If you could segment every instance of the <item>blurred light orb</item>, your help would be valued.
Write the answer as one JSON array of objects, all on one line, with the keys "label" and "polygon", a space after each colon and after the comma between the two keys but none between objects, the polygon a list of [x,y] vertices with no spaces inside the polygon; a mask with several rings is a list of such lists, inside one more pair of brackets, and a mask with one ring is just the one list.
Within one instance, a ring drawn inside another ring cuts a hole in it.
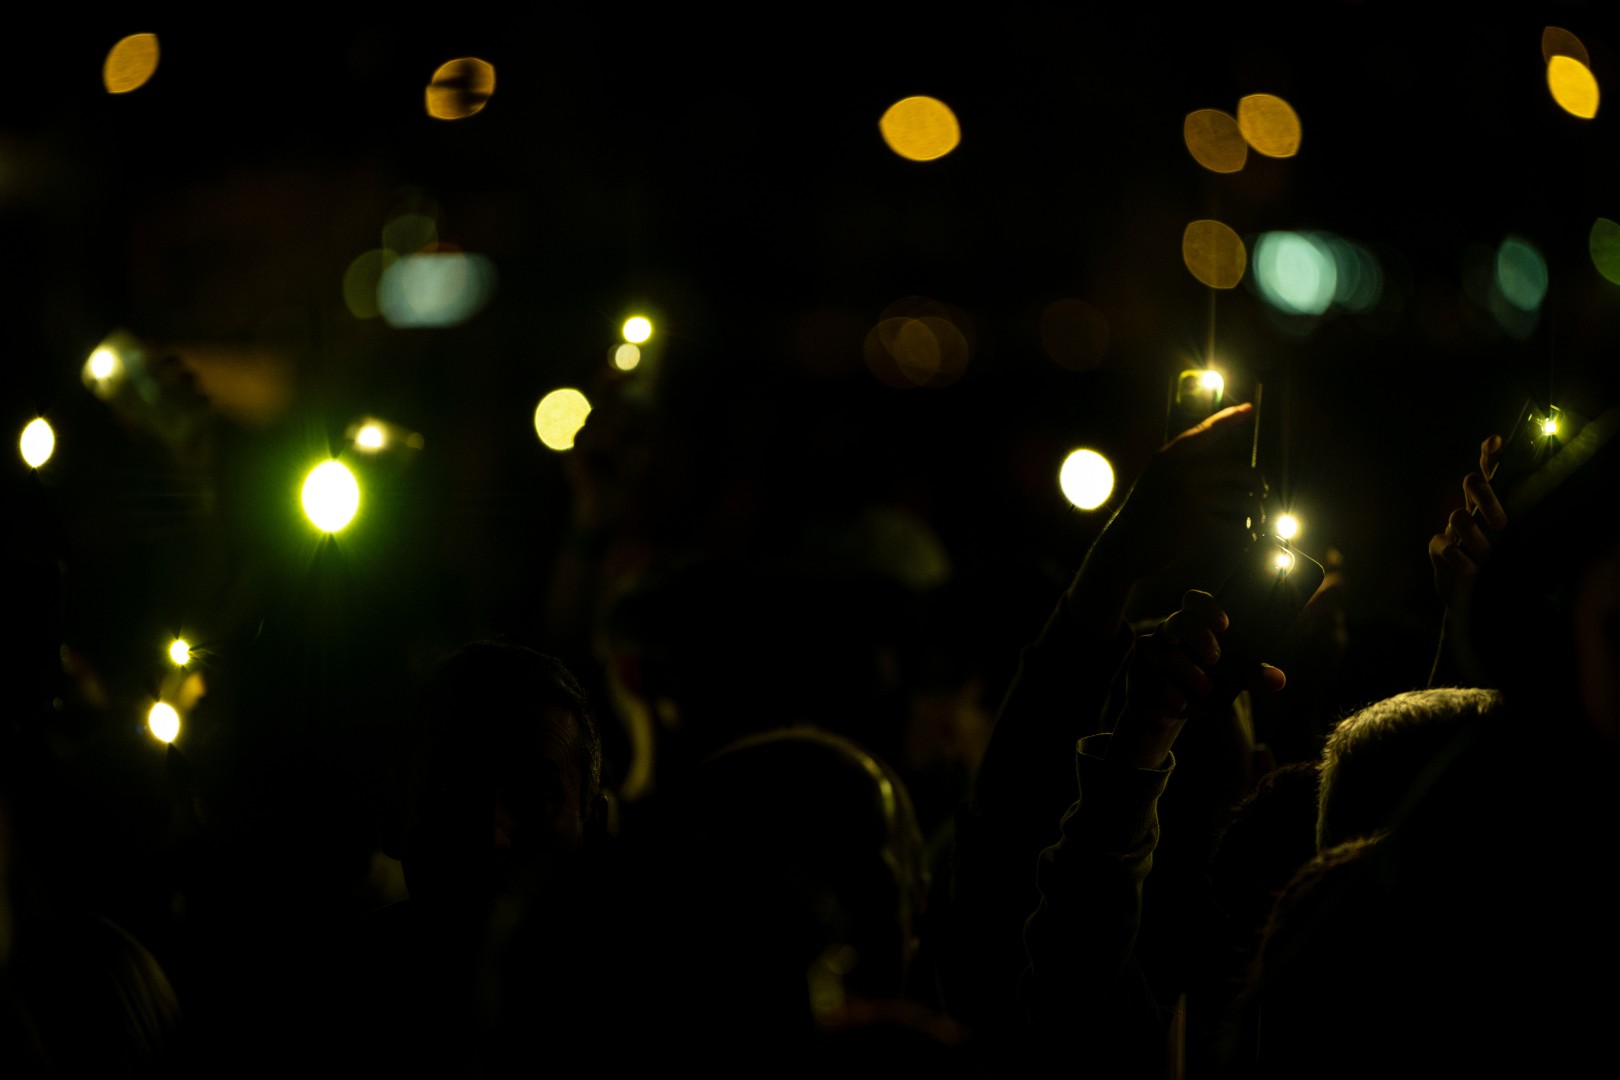
[{"label": "blurred light orb", "polygon": [[1510,236],[1504,240],[1497,253],[1495,264],[1496,284],[1503,297],[1523,311],[1535,311],[1540,307],[1547,293],[1549,278],[1548,269],[1544,258],[1528,241]]},{"label": "blurred light orb", "polygon": [[541,442],[552,450],[563,451],[571,449],[578,432],[584,426],[592,407],[583,393],[574,388],[560,388],[545,395],[537,406],[534,415],[534,425]]},{"label": "blurred light orb", "polygon": [[363,449],[373,451],[382,449],[386,442],[386,436],[382,426],[372,423],[362,426],[356,434],[355,439],[356,445]]},{"label": "blurred light orb", "polygon": [[469,117],[481,111],[493,94],[495,87],[495,68],[485,60],[469,57],[449,61],[438,68],[425,92],[425,105],[428,115],[438,119],[451,120]]},{"label": "blurred light orb", "polygon": [[1293,515],[1285,513],[1278,517],[1275,524],[1275,535],[1281,539],[1290,540],[1298,535],[1300,528],[1299,520]]},{"label": "blurred light orb", "polygon": [[171,743],[178,735],[180,728],[180,718],[178,712],[170,704],[160,701],[154,704],[149,711],[147,719],[148,727],[154,737],[165,743]]},{"label": "blurred light orb", "polygon": [[1292,554],[1284,550],[1280,550],[1275,553],[1273,560],[1273,564],[1276,570],[1280,573],[1285,573],[1293,567],[1295,560]]},{"label": "blurred light orb", "polygon": [[1275,307],[1289,314],[1321,315],[1333,304],[1338,290],[1338,265],[1333,248],[1312,234],[1286,232],[1265,233],[1256,241],[1254,262],[1256,283],[1262,296]]},{"label": "blurred light orb", "polygon": [[92,352],[87,362],[87,369],[93,378],[99,380],[105,380],[114,376],[118,371],[121,365],[117,355],[112,349],[106,346],[100,346]]},{"label": "blurred light orb", "polygon": [[1109,461],[1098,452],[1088,449],[1077,449],[1067,456],[1060,469],[1059,484],[1066,499],[1075,507],[1082,510],[1093,510],[1103,505],[1112,493],[1114,482],[1114,473]]},{"label": "blurred light orb", "polygon": [[1246,162],[1249,147],[1236,119],[1229,114],[1217,109],[1202,109],[1188,114],[1184,122],[1184,142],[1189,152],[1197,163],[1210,171],[1225,174],[1241,171]]},{"label": "blurred light orb", "polygon": [[103,81],[107,92],[114,94],[128,93],[145,84],[156,71],[159,61],[159,45],[157,36],[149,32],[127,36],[116,43],[106,56],[103,69]]},{"label": "blurred light orb", "polygon": [[1588,51],[1581,40],[1573,33],[1563,28],[1548,26],[1543,29],[1541,44],[1544,62],[1550,63],[1553,57],[1560,55],[1574,58],[1590,69],[1591,64]]},{"label": "blurred light orb", "polygon": [[1302,138],[1302,128],[1297,114],[1289,103],[1277,96],[1268,94],[1253,94],[1240,99],[1237,112],[1237,123],[1244,138],[1257,153],[1274,158],[1288,158],[1297,154]]},{"label": "blurred light orb", "polygon": [[1595,221],[1589,234],[1589,253],[1594,266],[1603,278],[1620,286],[1620,222],[1600,217]]},{"label": "blurred light orb", "polygon": [[52,426],[42,417],[33,420],[24,427],[19,440],[19,447],[22,458],[30,468],[37,469],[44,465],[53,455],[56,440]]},{"label": "blurred light orb", "polygon": [[334,533],[346,527],[356,515],[360,500],[359,485],[352,472],[343,464],[335,459],[330,459],[316,466],[309,474],[303,486],[301,496],[302,505],[307,517],[317,528],[326,533]]},{"label": "blurred light orb", "polygon": [[641,351],[638,346],[627,342],[618,346],[614,351],[613,358],[613,365],[618,370],[626,372],[634,370],[639,364],[641,359]]},{"label": "blurred light orb", "polygon": [[1565,55],[1554,55],[1547,63],[1547,78],[1549,89],[1556,103],[1567,112],[1579,118],[1588,119],[1595,117],[1599,103],[1599,89],[1597,81],[1590,69],[1578,59]]},{"label": "blurred light orb", "polygon": [[397,328],[442,328],[460,324],[479,312],[493,295],[496,277],[494,264],[484,256],[454,252],[434,252],[399,257],[387,263],[381,274],[377,289],[378,308],[386,323]]},{"label": "blurred light orb", "polygon": [[169,646],[167,651],[170,661],[178,666],[185,666],[191,659],[191,650],[188,642],[183,639],[176,638]]},{"label": "blurred light orb", "polygon": [[1203,388],[1218,396],[1224,391],[1224,378],[1221,373],[1213,369],[1206,369],[1199,377],[1199,381]]},{"label": "blurred light orb", "polygon": [[437,222],[434,216],[417,212],[407,212],[394,217],[384,225],[382,232],[383,249],[399,255],[412,255],[434,245],[438,242]]},{"label": "blurred light orb", "polygon": [[622,336],[626,342],[635,345],[643,344],[649,340],[653,332],[653,326],[650,320],[643,316],[632,316],[626,320],[622,328]]},{"label": "blurred light orb", "polygon": [[953,111],[940,100],[926,96],[911,96],[896,102],[887,109],[878,122],[881,135],[891,150],[903,158],[915,161],[928,161],[940,158],[954,150],[960,142],[960,126]]},{"label": "blurred light orb", "polygon": [[1234,230],[1219,221],[1199,220],[1189,224],[1184,232],[1182,247],[1184,263],[1193,276],[1208,287],[1220,289],[1232,289],[1240,283],[1247,267],[1247,252],[1242,240]]}]

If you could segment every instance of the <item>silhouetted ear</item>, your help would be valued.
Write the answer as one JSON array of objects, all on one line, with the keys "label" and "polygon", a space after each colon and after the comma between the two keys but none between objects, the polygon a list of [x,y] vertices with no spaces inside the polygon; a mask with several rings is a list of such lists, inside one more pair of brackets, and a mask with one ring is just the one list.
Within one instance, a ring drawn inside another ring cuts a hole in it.
[{"label": "silhouetted ear", "polygon": [[599,792],[592,800],[583,823],[586,844],[594,843],[603,838],[617,835],[617,806],[608,792]]}]

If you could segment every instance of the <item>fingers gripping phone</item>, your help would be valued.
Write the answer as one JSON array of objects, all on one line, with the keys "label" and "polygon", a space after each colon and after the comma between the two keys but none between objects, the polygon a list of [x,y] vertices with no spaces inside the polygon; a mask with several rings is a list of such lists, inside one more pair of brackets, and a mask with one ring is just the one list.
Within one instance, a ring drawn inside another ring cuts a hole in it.
[{"label": "fingers gripping phone", "polygon": [[1279,660],[1302,610],[1326,578],[1323,566],[1282,539],[1265,535],[1249,546],[1214,596],[1229,620],[1229,627],[1221,636],[1221,659],[1210,671],[1215,687],[1210,697],[1212,705],[1227,705],[1252,682],[1261,663]]}]

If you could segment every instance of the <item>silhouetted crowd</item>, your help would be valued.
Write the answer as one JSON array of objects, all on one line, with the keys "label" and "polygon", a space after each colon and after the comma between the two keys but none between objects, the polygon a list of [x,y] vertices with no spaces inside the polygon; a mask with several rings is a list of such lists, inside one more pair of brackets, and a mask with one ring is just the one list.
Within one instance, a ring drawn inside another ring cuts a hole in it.
[{"label": "silhouetted crowd", "polygon": [[[1269,564],[1273,586],[1295,571],[1308,589],[1257,609],[1236,568],[1270,550],[1265,483],[1240,453],[1252,414],[1237,405],[1174,437],[1152,458],[1040,625],[1006,588],[951,582],[916,516],[875,510],[782,560],[653,557],[604,505],[612,485],[576,475],[575,522],[555,560],[547,641],[475,640],[442,655],[395,656],[383,642],[327,657],[321,643],[351,633],[340,610],[344,568],[322,563],[232,648],[192,662],[183,733],[164,750],[142,731],[108,741],[92,662],[72,649],[23,659],[0,754],[0,1073],[22,1075],[509,1075],[1271,1077],[1570,1075],[1604,1070],[1616,1024],[1620,730],[1620,542],[1605,513],[1617,488],[1618,412],[1593,419],[1548,466],[1508,490],[1491,482],[1504,441],[1492,436],[1428,550],[1445,616],[1430,684],[1344,710],[1345,574],[1334,559]],[[1240,618],[1281,602],[1288,634],[1261,640]],[[55,602],[49,581],[16,592],[21,604]]]}]

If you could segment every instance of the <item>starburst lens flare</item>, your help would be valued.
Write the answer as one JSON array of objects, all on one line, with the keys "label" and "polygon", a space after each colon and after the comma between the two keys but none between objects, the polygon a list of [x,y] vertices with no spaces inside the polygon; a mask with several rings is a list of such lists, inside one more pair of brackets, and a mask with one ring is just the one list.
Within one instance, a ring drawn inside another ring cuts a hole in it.
[{"label": "starburst lens flare", "polygon": [[1276,570],[1280,573],[1285,573],[1293,567],[1295,561],[1293,556],[1287,551],[1279,550],[1274,554],[1273,564]]},{"label": "starburst lens flare", "polygon": [[23,428],[19,442],[19,447],[22,458],[30,468],[37,469],[43,466],[50,458],[54,452],[55,438],[54,432],[49,423],[42,418],[36,418]]},{"label": "starburst lens flare", "polygon": [[149,33],[129,35],[117,42],[109,52],[104,62],[103,79],[106,90],[112,94],[128,93],[144,85],[155,74],[159,61],[159,45],[157,35]]},{"label": "starburst lens flare", "polygon": [[879,122],[880,132],[887,145],[899,156],[915,161],[931,161],[949,154],[960,143],[960,127],[956,116],[945,103],[929,96],[911,96],[896,102],[884,113]]},{"label": "starburst lens flare", "polygon": [[1282,514],[1277,519],[1275,525],[1275,535],[1286,540],[1291,540],[1298,535],[1300,528],[1299,520],[1293,514]]},{"label": "starburst lens flare", "polygon": [[168,648],[168,655],[171,662],[178,666],[184,666],[189,663],[192,655],[189,643],[182,639],[175,639]]},{"label": "starburst lens flare", "polygon": [[1059,480],[1060,487],[1066,499],[1080,510],[1093,510],[1103,505],[1112,493],[1114,482],[1114,472],[1106,458],[1091,449],[1078,449],[1069,454],[1061,466]]},{"label": "starburst lens flare", "polygon": [[148,727],[154,737],[165,743],[171,743],[178,736],[180,728],[180,717],[174,707],[164,702],[159,701],[152,706],[148,714],[147,721]]},{"label": "starburst lens flare", "polygon": [[334,533],[346,527],[356,515],[360,500],[359,484],[350,470],[335,458],[320,464],[311,471],[302,487],[301,502],[307,517],[317,528],[326,533]]},{"label": "starburst lens flare", "polygon": [[538,437],[548,448],[558,451],[565,451],[573,448],[576,435],[585,423],[592,408],[586,396],[575,388],[561,388],[546,395],[537,406],[534,415],[534,424]]}]

